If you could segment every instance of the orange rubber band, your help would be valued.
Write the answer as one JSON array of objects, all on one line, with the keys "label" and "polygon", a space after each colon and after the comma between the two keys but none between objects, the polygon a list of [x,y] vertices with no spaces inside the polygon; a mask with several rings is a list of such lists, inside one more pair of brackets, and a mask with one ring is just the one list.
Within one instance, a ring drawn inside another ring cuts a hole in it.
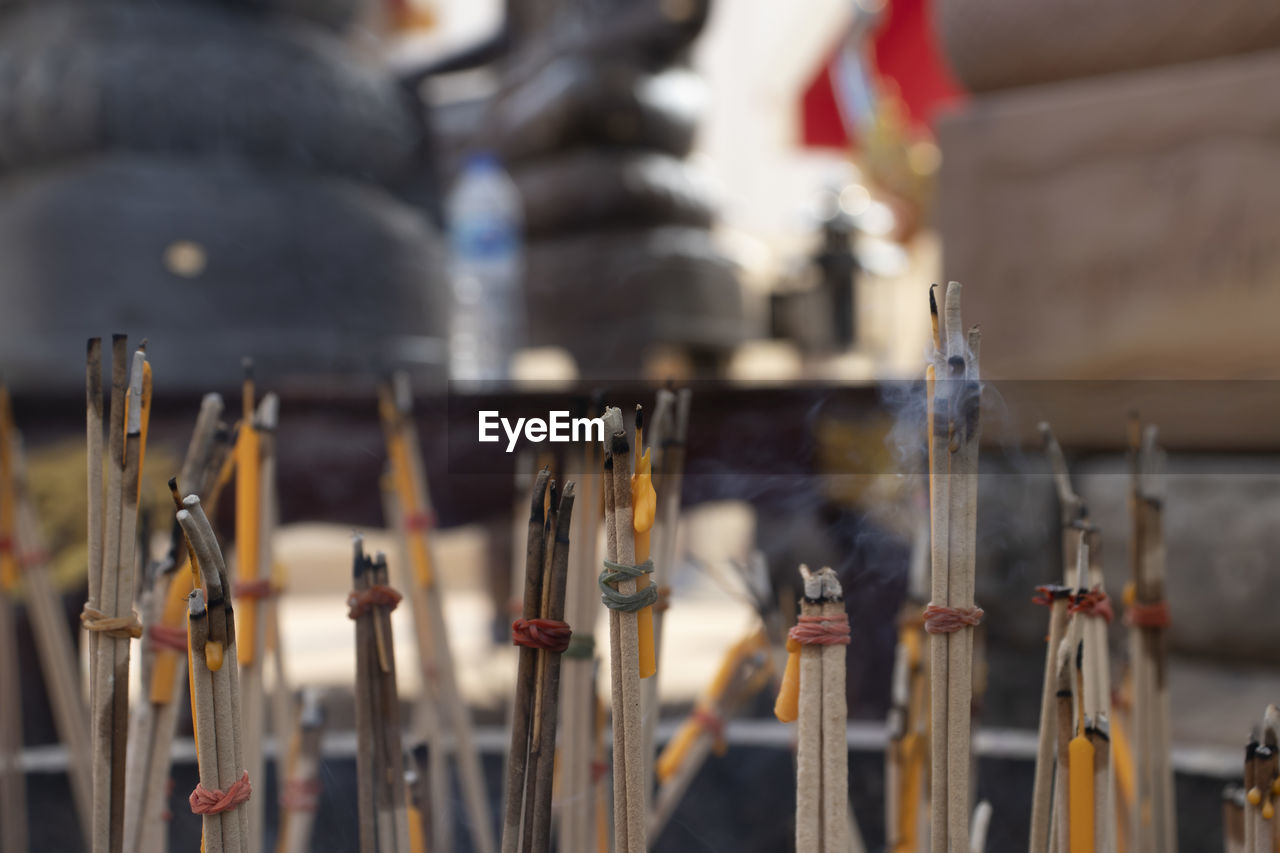
[{"label": "orange rubber band", "polygon": [[239,806],[250,799],[252,791],[249,775],[246,769],[240,779],[234,782],[226,791],[216,790],[211,791],[199,783],[188,797],[192,813],[202,815],[212,815],[222,813]]},{"label": "orange rubber band", "polygon": [[803,645],[846,645],[850,643],[851,630],[846,612],[835,616],[801,615],[796,625],[790,629],[788,637]]},{"label": "orange rubber band", "polygon": [[402,595],[391,586],[380,584],[375,584],[367,589],[351,592],[348,597],[347,602],[349,610],[348,615],[352,620],[357,619],[364,615],[374,606],[382,606],[394,609],[402,599]]},{"label": "orange rubber band", "polygon": [[975,627],[980,624],[984,615],[984,610],[976,606],[969,608],[955,608],[929,603],[924,610],[924,626],[927,633],[934,634],[952,633],[967,627]]}]

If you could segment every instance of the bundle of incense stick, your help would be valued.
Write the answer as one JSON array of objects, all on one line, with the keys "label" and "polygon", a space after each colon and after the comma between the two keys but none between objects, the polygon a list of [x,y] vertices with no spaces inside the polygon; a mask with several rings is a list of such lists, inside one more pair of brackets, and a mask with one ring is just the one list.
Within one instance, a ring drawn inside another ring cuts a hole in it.
[{"label": "bundle of incense stick", "polygon": [[[973,628],[981,621],[982,610],[974,604],[978,453],[980,431],[979,328],[964,330],[961,320],[961,285],[955,281],[947,285],[941,324],[932,365],[930,460],[932,559],[931,602],[925,611],[926,630],[932,635],[930,646],[931,792],[931,849],[936,853],[964,850],[969,844],[970,766]],[[931,314],[937,315],[936,301],[931,290]]]},{"label": "bundle of incense stick", "polygon": [[188,646],[193,725],[196,735],[199,783],[188,799],[193,813],[202,815],[204,853],[245,853],[248,841],[248,815],[241,806],[251,798],[251,778],[245,767],[240,713],[241,701],[235,619],[228,588],[228,576],[223,556],[198,495],[188,495],[176,516],[185,536],[194,569],[198,568],[203,587],[196,586],[188,600]]},{"label": "bundle of incense stick", "polygon": [[656,764],[655,771],[660,786],[649,822],[649,836],[656,841],[711,752],[722,754],[726,748],[724,726],[746,703],[770,683],[773,667],[768,640],[764,629],[758,629],[729,647],[716,674],[696,703],[693,710],[663,751]]},{"label": "bundle of incense stick", "polygon": [[1070,597],[1069,617],[1056,653],[1055,670],[1056,701],[1053,716],[1056,733],[1056,762],[1055,795],[1051,808],[1050,846],[1059,853],[1116,850],[1116,827],[1110,753],[1109,706],[1110,683],[1106,661],[1106,623],[1110,618],[1110,607],[1103,590],[1096,531],[1082,523],[1076,523],[1077,554],[1076,589]]},{"label": "bundle of incense stick", "polygon": [[325,722],[325,709],[322,695],[316,688],[302,690],[297,724],[294,728],[285,765],[285,781],[280,795],[281,815],[277,848],[280,853],[305,853],[311,849],[312,831],[322,786],[320,775],[321,745]]},{"label": "bundle of incense stick", "polygon": [[1155,426],[1143,428],[1135,415],[1129,425],[1131,548],[1132,594],[1126,592],[1130,630],[1130,645],[1136,792],[1131,819],[1135,853],[1177,853],[1176,813],[1170,757],[1170,714],[1166,645],[1169,611],[1165,595],[1165,563],[1162,502],[1153,490],[1160,473],[1161,454],[1157,446]]},{"label": "bundle of incense stick", "polygon": [[453,659],[451,654],[440,587],[435,577],[430,533],[435,521],[412,413],[412,401],[407,374],[397,373],[390,382],[379,387],[379,408],[384,430],[399,516],[394,523],[403,538],[412,570],[412,582],[408,584],[424,686],[424,701],[436,703],[440,711],[438,718],[453,736],[452,745],[442,738],[432,741],[432,754],[443,758],[449,745],[454,751],[473,845],[478,853],[493,853],[495,846],[488,801],[479,756],[473,740],[470,715],[457,684]]},{"label": "bundle of incense stick", "polygon": [[142,469],[144,396],[148,396],[144,350],[140,349],[133,355],[131,372],[126,336],[116,334],[113,338],[107,486],[102,490],[103,418],[101,344],[97,337],[89,341],[87,357],[87,404],[89,540],[89,597],[82,614],[82,624],[90,633],[90,706],[93,765],[93,814],[90,838],[94,852],[122,850],[125,804],[125,771],[128,724],[129,639],[141,636],[141,626],[131,606],[134,598],[136,569],[136,529],[139,485]]},{"label": "bundle of incense stick", "polygon": [[799,645],[796,818],[796,853],[844,853],[855,847],[849,824],[847,718],[845,687],[846,653],[850,632],[841,586],[830,567],[813,573],[801,565],[804,588],[798,621],[790,636]]},{"label": "bundle of incense stick", "polygon": [[[267,710],[263,676],[267,647],[269,604],[278,592],[272,579],[275,484],[275,437],[279,404],[276,395],[268,392],[255,407],[255,391],[251,361],[244,360],[241,427],[236,452],[236,581],[233,588],[240,615],[238,657],[242,673],[243,701],[243,740],[251,778],[264,778],[265,761],[264,741]],[[265,832],[265,798],[256,798],[247,805],[249,830],[248,853],[260,853]],[[282,744],[288,735],[277,730],[277,737]],[[277,691],[285,686],[277,683]]]},{"label": "bundle of incense stick", "polygon": [[570,481],[559,496],[545,468],[537,476],[531,498],[522,615],[512,625],[513,640],[520,648],[516,689],[517,703],[512,727],[503,825],[502,850],[546,853],[550,850],[552,797],[561,660],[561,654],[569,646],[571,631],[564,618],[570,534],[576,486]]},{"label": "bundle of incense stick", "polygon": [[1280,843],[1280,832],[1276,826],[1276,803],[1280,798],[1280,708],[1270,704],[1265,710],[1260,729],[1254,732],[1246,748],[1243,776],[1242,841],[1239,848],[1246,853],[1274,853]]},{"label": "bundle of incense stick", "polygon": [[1052,797],[1056,739],[1055,723],[1057,679],[1056,662],[1059,648],[1065,632],[1071,595],[1072,571],[1077,567],[1079,535],[1074,526],[1088,517],[1084,504],[1074,491],[1063,453],[1047,423],[1040,423],[1040,429],[1059,499],[1063,560],[1063,584],[1047,584],[1039,587],[1036,602],[1049,607],[1049,623],[1034,781],[1029,849],[1030,853],[1044,853],[1048,850],[1053,802]]},{"label": "bundle of incense stick", "polygon": [[923,836],[921,805],[925,796],[925,766],[927,762],[928,676],[924,651],[927,641],[920,613],[927,602],[928,592],[929,530],[927,483],[918,493],[923,505],[912,550],[906,599],[898,622],[899,637],[896,648],[891,688],[891,704],[887,728],[888,740],[885,757],[885,801],[886,849],[894,853],[915,853]]},{"label": "bundle of incense stick", "polygon": [[[558,831],[558,849],[564,853],[591,850],[595,842],[594,811],[599,774],[593,772],[597,703],[595,688],[596,660],[594,631],[599,605],[596,581],[598,570],[598,536],[602,510],[601,479],[599,474],[601,449],[593,441],[583,443],[578,484],[577,510],[572,520],[565,613],[574,633],[562,657],[559,737],[561,744],[557,775]],[[587,415],[596,416],[602,404],[596,399]]]},{"label": "bundle of incense stick", "polygon": [[[652,563],[636,560],[636,532],[638,527],[631,473],[631,450],[619,408],[608,407],[603,417],[605,428],[604,486],[605,504],[606,558],[599,580],[603,603],[609,608],[613,746],[614,853],[639,853],[647,848],[647,797],[640,689],[641,644],[639,612],[654,605],[658,589],[650,584],[640,589],[638,580],[651,572]],[[651,525],[653,505],[647,505]],[[642,517],[640,524],[648,529]]]},{"label": "bundle of incense stick", "polygon": [[[66,625],[59,596],[48,574],[48,555],[28,487],[22,440],[15,423],[7,387],[0,383],[0,597],[5,597],[21,577],[26,587],[29,616],[58,735],[67,748],[69,778],[80,824],[87,837],[92,807],[92,783],[87,711],[80,691],[76,657]],[[15,744],[20,743],[20,711],[16,708],[0,711],[7,737]],[[14,818],[14,834],[25,824],[25,810]],[[18,692],[6,690],[1,702],[17,702]],[[7,643],[6,657],[17,652],[13,643]],[[16,671],[4,666],[5,676]],[[22,781],[15,769],[16,785]],[[0,614],[1,622],[7,614]]]},{"label": "bundle of incense stick", "polygon": [[[660,659],[663,615],[669,601],[670,587],[664,581],[669,579],[676,550],[681,491],[691,395],[689,388],[676,392],[662,388],[658,393],[650,428],[653,480],[657,503],[654,531],[651,535],[654,566],[651,581],[658,589],[659,597],[651,612],[654,671],[647,671],[642,666],[642,703],[644,743],[644,755],[654,756],[657,725],[660,715],[658,678],[649,676],[656,675],[656,662]],[[655,763],[646,763],[646,791],[653,791]],[[637,559],[642,560],[649,555],[638,554]],[[642,449],[637,439],[637,453]]]},{"label": "bundle of incense stick", "polygon": [[[149,568],[140,600],[144,638],[140,656],[141,684],[144,700],[136,705],[131,715],[128,752],[124,846],[125,851],[162,851],[167,847],[166,792],[168,785],[171,749],[180,699],[185,687],[187,598],[193,587],[193,574],[186,569],[187,551],[181,528],[175,520],[167,556]],[[226,430],[219,422],[224,403],[218,394],[204,396],[179,477],[170,480],[170,489],[180,510],[182,489],[190,493],[211,494],[229,447]]]},{"label": "bundle of incense stick", "polygon": [[372,559],[365,555],[361,536],[354,537],[353,591],[348,600],[350,618],[356,623],[356,679],[357,787],[360,853],[407,853],[410,842],[394,651],[390,614],[401,599],[400,594],[389,586],[386,558],[381,554]]}]

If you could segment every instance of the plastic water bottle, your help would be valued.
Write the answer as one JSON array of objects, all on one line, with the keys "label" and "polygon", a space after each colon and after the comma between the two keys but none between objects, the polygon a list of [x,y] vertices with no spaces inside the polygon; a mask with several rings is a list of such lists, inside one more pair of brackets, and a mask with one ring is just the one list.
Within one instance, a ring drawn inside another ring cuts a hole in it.
[{"label": "plastic water bottle", "polygon": [[521,203],[516,188],[493,155],[483,153],[470,156],[448,201],[447,209],[451,260],[452,309],[449,350],[451,379],[492,381],[508,379],[512,357],[523,341],[523,313],[521,241]]}]

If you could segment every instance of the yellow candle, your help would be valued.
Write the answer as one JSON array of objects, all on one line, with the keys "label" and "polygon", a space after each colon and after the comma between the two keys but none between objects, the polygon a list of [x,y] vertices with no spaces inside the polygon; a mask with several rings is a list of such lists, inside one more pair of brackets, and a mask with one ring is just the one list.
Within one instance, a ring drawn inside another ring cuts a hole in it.
[{"label": "yellow candle", "polygon": [[[237,444],[236,503],[236,548],[239,580],[246,582],[257,580],[259,576],[259,562],[261,458],[260,436],[251,424],[252,410],[245,413]],[[258,601],[254,596],[245,596],[238,604],[237,641],[238,657],[241,665],[251,665],[255,662],[258,638],[256,634]]]},{"label": "yellow candle", "polygon": [[143,477],[143,468],[147,443],[150,411],[152,400],[152,370],[150,362],[146,359],[143,363],[143,375],[142,396],[140,404],[139,469],[138,473],[139,491],[141,492]]},{"label": "yellow candle", "polygon": [[1086,736],[1081,732],[1069,742],[1068,810],[1069,818],[1069,853],[1094,853],[1095,828],[1094,799],[1094,748]]},{"label": "yellow candle", "polygon": [[[635,558],[638,565],[650,557],[650,534],[656,514],[656,493],[652,485],[650,452],[648,448],[636,461],[636,472],[632,477],[633,523],[635,534]],[[639,665],[639,678],[647,678],[656,674],[656,662],[652,607],[648,606],[638,611]],[[651,586],[650,575],[643,575],[636,579],[637,592]]]},{"label": "yellow candle", "polygon": [[793,639],[788,639],[786,645],[788,656],[774,710],[776,718],[780,721],[786,723],[795,721],[798,716],[799,670],[799,661],[801,645]]},{"label": "yellow candle", "polygon": [[[389,462],[399,511],[402,515],[401,524],[405,524],[405,519],[421,516],[422,508],[414,481],[406,436],[399,424],[400,417],[388,391],[380,392],[379,408],[384,424]],[[417,582],[422,588],[430,587],[433,582],[433,569],[430,551],[427,545],[426,530],[405,530],[410,562]]]},{"label": "yellow candle", "polygon": [[[186,626],[187,606],[187,598],[193,587],[191,573],[179,570],[174,573],[169,585],[161,618],[161,624],[167,627],[182,628]],[[174,677],[176,673],[178,651],[166,648],[159,648],[155,654],[150,699],[153,704],[167,704],[171,701]]]}]

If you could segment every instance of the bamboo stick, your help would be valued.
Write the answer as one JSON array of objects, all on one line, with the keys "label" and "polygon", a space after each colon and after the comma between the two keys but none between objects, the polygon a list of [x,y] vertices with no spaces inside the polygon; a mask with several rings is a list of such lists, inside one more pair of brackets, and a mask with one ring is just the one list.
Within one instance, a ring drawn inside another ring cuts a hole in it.
[{"label": "bamboo stick", "polygon": [[[376,651],[373,647],[373,628],[371,616],[366,613],[355,616],[356,673],[355,684],[355,722],[357,746],[357,801],[359,853],[379,853],[379,827],[377,821],[376,782],[379,767],[374,704],[376,691],[373,682]],[[353,587],[356,595],[367,591],[371,584],[363,552],[363,544],[360,536],[355,536],[354,544]]]}]

